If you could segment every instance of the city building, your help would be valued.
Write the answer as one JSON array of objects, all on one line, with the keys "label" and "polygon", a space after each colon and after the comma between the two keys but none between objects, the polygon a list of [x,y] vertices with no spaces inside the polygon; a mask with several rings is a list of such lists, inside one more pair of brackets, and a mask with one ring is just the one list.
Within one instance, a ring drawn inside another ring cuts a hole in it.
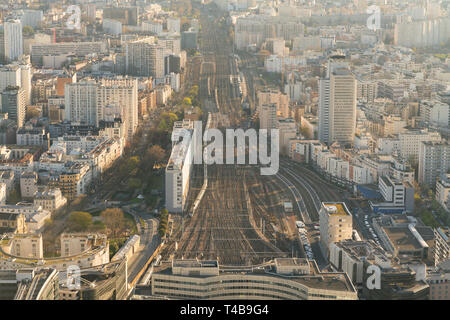
[{"label": "city building", "polygon": [[329,247],[331,243],[340,242],[348,239],[352,239],[353,225],[352,220],[353,218],[345,203],[341,202],[322,202],[320,212],[319,210],[320,232],[321,249],[329,254]]},{"label": "city building", "polygon": [[23,199],[32,199],[37,191],[38,189],[38,175],[36,172],[32,171],[30,172],[22,172],[21,176],[20,177],[20,187],[21,195]]},{"label": "city building", "polygon": [[16,269],[0,270],[0,300],[59,300],[59,280],[58,271],[52,268],[49,268],[37,270],[32,268],[24,268],[20,269]]},{"label": "city building", "polygon": [[165,170],[165,182],[166,208],[169,212],[180,213],[184,211],[190,184],[190,175],[192,170],[193,160],[193,153],[195,149],[193,135],[194,124],[193,121],[185,120],[175,122],[172,133],[172,149],[170,157]]},{"label": "city building", "polygon": [[10,62],[18,59],[23,53],[23,46],[22,25],[20,20],[8,20],[3,24],[4,30],[4,44],[5,56],[6,60]]},{"label": "city building", "polygon": [[164,262],[158,267],[154,269],[151,280],[151,298],[183,299],[257,299],[282,300],[357,300],[356,290],[346,274],[339,272],[320,272],[315,262],[297,258],[279,258],[268,264],[257,269],[247,266],[238,267],[231,269],[220,267],[217,260],[206,261],[196,260],[175,260]]},{"label": "city building", "polygon": [[33,203],[35,207],[41,207],[45,210],[52,212],[52,213],[57,211],[61,208],[67,204],[67,200],[62,194],[59,188],[49,189],[51,188],[40,191],[38,191],[34,194]]},{"label": "city building", "polygon": [[443,174],[446,174],[450,168],[450,144],[446,142],[422,142],[420,146],[419,158],[418,173],[418,182],[421,184],[427,185],[431,187],[435,187],[437,178]]},{"label": "city building", "polygon": [[4,113],[8,113],[8,119],[16,121],[18,128],[22,127],[25,123],[26,109],[26,100],[25,91],[23,88],[15,87],[8,87],[1,93],[2,111]]},{"label": "city building", "polygon": [[335,66],[332,62],[329,65],[329,78],[319,80],[319,140],[324,143],[330,145],[335,142],[345,145],[348,144],[353,144],[354,140],[356,125],[356,81],[354,76],[350,70],[339,65]]}]

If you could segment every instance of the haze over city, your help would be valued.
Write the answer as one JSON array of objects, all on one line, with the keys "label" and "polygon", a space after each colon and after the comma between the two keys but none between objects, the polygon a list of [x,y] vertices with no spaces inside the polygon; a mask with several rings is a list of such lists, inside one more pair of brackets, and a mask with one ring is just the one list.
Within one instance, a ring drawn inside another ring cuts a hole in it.
[{"label": "haze over city", "polygon": [[[0,300],[135,300],[147,305],[162,300],[177,300],[171,311],[178,316],[219,317],[225,315],[276,316],[270,300],[450,300],[450,0],[169,0],[0,0]],[[223,304],[208,304],[207,300],[220,300]],[[227,300],[253,300],[230,304]]]}]

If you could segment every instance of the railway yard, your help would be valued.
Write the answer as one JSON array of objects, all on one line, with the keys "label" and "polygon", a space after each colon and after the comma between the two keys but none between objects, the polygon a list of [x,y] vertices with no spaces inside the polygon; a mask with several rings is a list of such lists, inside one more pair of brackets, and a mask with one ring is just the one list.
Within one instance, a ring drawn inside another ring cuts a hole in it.
[{"label": "railway yard", "polygon": [[[175,218],[176,224],[161,254],[164,259],[177,258],[185,258],[218,259],[222,265],[252,265],[262,263],[277,257],[307,257],[295,223],[302,220],[307,226],[313,251],[319,266],[324,266],[325,262],[318,247],[317,234],[313,229],[319,220],[318,212],[321,201],[332,201],[343,200],[340,191],[306,168],[292,163],[288,160],[280,159],[280,169],[277,175],[269,176],[262,176],[258,166],[221,164],[206,165],[194,165],[190,178],[190,189],[185,212]],[[200,38],[200,55],[192,59],[191,76],[194,83],[199,83],[199,96],[204,114],[210,114],[210,128],[234,128],[243,126],[239,123],[242,106],[236,81],[231,81],[239,74],[237,58],[232,49],[232,40],[228,34],[218,10],[203,10],[200,19],[202,26]],[[287,201],[293,204],[292,210],[286,211],[284,205]],[[254,90],[248,86],[253,81],[244,79],[248,90]]]}]

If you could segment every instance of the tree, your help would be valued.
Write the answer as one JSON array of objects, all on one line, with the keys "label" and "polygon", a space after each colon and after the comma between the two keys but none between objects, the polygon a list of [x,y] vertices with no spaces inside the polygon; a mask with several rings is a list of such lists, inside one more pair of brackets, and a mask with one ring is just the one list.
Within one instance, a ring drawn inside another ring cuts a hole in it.
[{"label": "tree", "polygon": [[70,231],[86,231],[92,224],[92,216],[87,212],[79,211],[75,211],[70,214],[68,221],[68,226]]},{"label": "tree", "polygon": [[157,145],[155,145],[148,149],[146,157],[148,162],[151,166],[152,169],[155,164],[159,164],[162,163],[165,158],[166,155],[164,150],[161,146]]},{"label": "tree", "polygon": [[22,31],[25,36],[34,34],[34,29],[30,26],[24,26]]},{"label": "tree", "polygon": [[103,210],[100,215],[102,220],[106,227],[106,228],[110,230],[112,235],[115,237],[125,228],[125,220],[123,212],[120,208],[109,208],[104,210]]},{"label": "tree", "polygon": [[128,188],[131,189],[137,189],[141,187],[142,183],[140,179],[136,178],[130,178],[128,181]]},{"label": "tree", "polygon": [[183,100],[183,105],[190,105],[188,106],[192,105],[192,102],[190,98],[189,97],[185,97]]}]

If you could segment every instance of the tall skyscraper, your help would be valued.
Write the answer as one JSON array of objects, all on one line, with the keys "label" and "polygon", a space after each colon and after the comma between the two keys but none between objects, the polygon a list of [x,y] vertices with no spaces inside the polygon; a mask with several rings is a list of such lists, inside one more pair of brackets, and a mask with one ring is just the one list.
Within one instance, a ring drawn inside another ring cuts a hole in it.
[{"label": "tall skyscraper", "polygon": [[102,79],[99,83],[92,80],[75,83],[67,83],[65,86],[65,115],[66,119],[75,123],[98,126],[100,121],[104,119],[104,108],[114,103],[120,105],[122,108],[125,119],[123,119],[127,132],[127,139],[131,138],[136,130],[138,122],[137,79]]},{"label": "tall skyscraper", "polygon": [[144,39],[127,43],[126,48],[126,70],[127,74],[137,76],[143,76],[147,77],[151,76],[157,79],[164,79],[164,57],[172,53],[171,51],[159,44],[152,43]]},{"label": "tall skyscraper", "polygon": [[343,144],[352,144],[354,140],[356,121],[356,96],[357,90],[356,81],[354,76],[344,62],[338,62],[330,61],[328,66],[327,77],[319,81],[319,140],[324,143],[329,144],[336,142]]},{"label": "tall skyscraper", "polygon": [[18,20],[9,20],[4,23],[4,36],[5,58],[9,61],[13,61],[19,58],[23,53],[23,46],[22,27],[22,23]]},{"label": "tall skyscraper", "polygon": [[16,121],[18,128],[22,127],[25,121],[26,111],[25,92],[23,88],[15,87],[8,87],[1,93],[2,111],[4,113],[8,113],[8,118]]}]

